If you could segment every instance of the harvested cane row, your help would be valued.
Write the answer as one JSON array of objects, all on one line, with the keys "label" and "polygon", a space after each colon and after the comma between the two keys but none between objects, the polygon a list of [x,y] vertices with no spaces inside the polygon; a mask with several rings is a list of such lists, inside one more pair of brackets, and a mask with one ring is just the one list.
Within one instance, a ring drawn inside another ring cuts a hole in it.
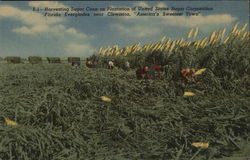
[{"label": "harvested cane row", "polygon": [[[197,83],[191,83],[184,85],[179,81],[170,80],[166,78],[151,80],[137,80],[134,74],[134,70],[125,73],[121,70],[91,69],[84,67],[73,68],[66,65],[36,65],[31,68],[26,64],[8,66],[2,64],[0,72],[1,83],[0,106],[0,116],[2,120],[0,124],[0,159],[133,159],[210,159],[231,156],[239,156],[244,157],[248,156],[250,127],[249,123],[250,103],[249,94],[244,77],[239,77],[232,82],[223,80],[210,71],[206,71],[197,79]],[[192,91],[196,96],[183,96],[185,91]],[[233,89],[224,87],[224,83],[231,85]],[[8,124],[10,121],[17,122],[12,125]]]}]

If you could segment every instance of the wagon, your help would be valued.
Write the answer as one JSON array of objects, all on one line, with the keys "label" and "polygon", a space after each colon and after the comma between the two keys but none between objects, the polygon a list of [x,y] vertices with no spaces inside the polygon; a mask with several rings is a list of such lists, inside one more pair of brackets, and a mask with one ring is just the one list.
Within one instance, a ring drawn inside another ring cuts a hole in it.
[{"label": "wagon", "polygon": [[72,64],[72,65],[76,65],[79,66],[80,64],[80,57],[68,57],[68,62]]},{"label": "wagon", "polygon": [[51,63],[61,63],[61,59],[58,57],[47,57],[48,62]]},{"label": "wagon", "polygon": [[42,63],[42,57],[36,56],[29,56],[28,59],[28,61],[32,64]]},{"label": "wagon", "polygon": [[8,63],[21,63],[21,58],[16,56],[7,56],[9,57],[5,57],[5,59],[7,62]]}]

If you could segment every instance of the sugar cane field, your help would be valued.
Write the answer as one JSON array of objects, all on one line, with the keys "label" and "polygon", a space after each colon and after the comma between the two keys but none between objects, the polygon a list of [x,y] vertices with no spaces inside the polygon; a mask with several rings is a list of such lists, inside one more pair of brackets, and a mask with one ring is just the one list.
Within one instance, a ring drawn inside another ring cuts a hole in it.
[{"label": "sugar cane field", "polygon": [[[241,28],[236,24],[227,35],[225,30],[212,32],[210,36],[199,40],[195,39],[198,33],[198,28],[189,31],[187,40],[183,38],[173,41],[169,38],[164,37],[158,42],[142,46],[135,44],[120,49],[119,46],[100,48],[98,55],[94,55],[88,58],[99,62],[94,67],[88,68],[82,60],[80,66],[73,66],[68,63],[20,63],[12,59],[9,64],[2,58],[0,65],[0,159],[7,160],[7,159],[42,160],[46,159],[61,160],[95,159],[120,160],[183,160],[234,159],[245,160],[250,157],[250,76],[249,31],[245,31],[247,27],[245,25]],[[138,67],[155,65],[156,64],[164,66],[159,77],[138,79],[135,72]],[[198,72],[185,82],[181,81],[180,70],[194,67]],[[115,65],[114,69],[107,69],[105,65],[108,60],[112,60]],[[129,71],[124,71],[123,65],[127,61],[131,62]],[[53,60],[59,62],[58,57]]]}]

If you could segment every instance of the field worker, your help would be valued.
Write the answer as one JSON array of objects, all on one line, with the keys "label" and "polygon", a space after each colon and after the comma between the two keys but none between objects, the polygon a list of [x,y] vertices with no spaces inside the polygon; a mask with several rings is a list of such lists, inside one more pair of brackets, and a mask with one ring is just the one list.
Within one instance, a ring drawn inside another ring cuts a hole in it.
[{"label": "field worker", "polygon": [[196,70],[197,69],[192,68],[190,69],[185,69],[181,70],[181,80],[183,83],[187,83],[189,81],[187,80],[192,80],[192,82],[195,82],[194,72],[195,74]]},{"label": "field worker", "polygon": [[144,78],[143,68],[142,67],[138,67],[140,68],[137,68],[136,73],[137,79],[141,79]]},{"label": "field worker", "polygon": [[155,69],[150,67],[148,70],[148,78],[150,79],[154,79],[155,78],[155,74],[156,70]]},{"label": "field worker", "polygon": [[141,67],[137,68],[136,73],[137,79],[139,79],[148,78],[147,73],[148,75],[148,66],[143,66],[145,67]]},{"label": "field worker", "polygon": [[144,78],[147,79],[151,78],[150,77],[150,75],[148,71],[149,71],[149,67],[148,66],[144,66],[143,69]]},{"label": "field worker", "polygon": [[74,61],[76,62],[72,62],[72,66],[76,66],[74,67],[79,66],[80,66],[80,62],[78,61]]},{"label": "field worker", "polygon": [[[160,77],[161,73],[162,71],[163,73],[164,67],[161,65],[154,65],[149,68],[152,70],[153,70],[152,72],[151,70],[152,73],[153,75],[153,78],[155,78],[155,73],[157,73],[158,79]],[[153,72],[154,71],[154,74]]]},{"label": "field worker", "polygon": [[86,65],[88,68],[93,68],[93,64],[92,60],[91,60],[87,58]]},{"label": "field worker", "polygon": [[96,59],[92,61],[92,68],[99,66],[98,65],[98,61],[100,60]]},{"label": "field worker", "polygon": [[130,64],[127,60],[125,63],[125,71],[129,71],[130,67]]},{"label": "field worker", "polygon": [[112,60],[111,59],[108,63],[108,69],[113,69],[114,68],[114,64]]}]

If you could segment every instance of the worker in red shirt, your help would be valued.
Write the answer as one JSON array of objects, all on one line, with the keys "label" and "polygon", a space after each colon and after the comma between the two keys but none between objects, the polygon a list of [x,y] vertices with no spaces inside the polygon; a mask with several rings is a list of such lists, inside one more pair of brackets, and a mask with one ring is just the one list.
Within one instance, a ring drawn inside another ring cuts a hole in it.
[{"label": "worker in red shirt", "polygon": [[149,67],[147,66],[143,66],[145,67],[141,67],[137,68],[136,73],[136,75],[138,79],[149,78],[148,71]]},{"label": "worker in red shirt", "polygon": [[190,79],[192,82],[196,82],[195,79],[194,74],[196,71],[196,69],[192,68],[190,69],[185,69],[181,70],[180,75],[181,73],[181,79],[182,83],[187,83]]},{"label": "worker in red shirt", "polygon": [[157,77],[160,77],[161,73],[163,70],[163,66],[159,65],[153,65],[149,67],[147,66],[141,67],[136,70],[136,74],[138,79],[144,78],[148,79],[152,79],[156,78],[156,74],[157,72]]},{"label": "worker in red shirt", "polygon": [[163,67],[160,65],[154,65],[150,67],[150,69],[153,75],[153,78],[155,78],[155,73],[157,73],[158,79],[160,77],[162,70],[163,72]]}]

